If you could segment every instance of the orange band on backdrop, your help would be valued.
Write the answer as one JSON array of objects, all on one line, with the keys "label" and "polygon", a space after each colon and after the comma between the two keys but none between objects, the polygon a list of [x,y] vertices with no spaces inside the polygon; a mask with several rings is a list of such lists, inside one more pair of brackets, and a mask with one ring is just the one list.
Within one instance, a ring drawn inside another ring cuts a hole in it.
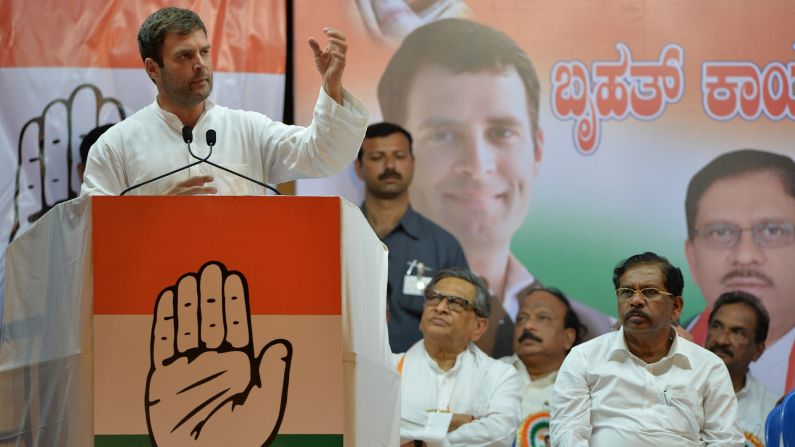
[{"label": "orange band on backdrop", "polygon": [[[127,197],[94,197],[93,202],[94,314],[153,314],[156,297],[186,272],[197,272],[208,261],[221,261],[228,269],[242,272],[248,284],[251,313],[275,315],[341,315],[341,306],[339,198],[263,197]],[[272,237],[284,234],[302,234],[302,250],[296,250],[295,239]],[[256,247],[267,247],[268,252],[262,252]]]},{"label": "orange band on backdrop", "polygon": [[[286,47],[286,21],[285,2],[280,0],[235,0],[220,2],[147,0],[133,2],[124,0],[42,0],[33,2],[26,0],[10,0],[0,2],[0,67],[68,67],[143,68],[137,45],[137,33],[143,20],[162,6],[174,6],[192,9],[203,19],[212,45],[212,57],[214,70],[224,72],[285,73]],[[40,37],[32,38],[34,32]]]}]

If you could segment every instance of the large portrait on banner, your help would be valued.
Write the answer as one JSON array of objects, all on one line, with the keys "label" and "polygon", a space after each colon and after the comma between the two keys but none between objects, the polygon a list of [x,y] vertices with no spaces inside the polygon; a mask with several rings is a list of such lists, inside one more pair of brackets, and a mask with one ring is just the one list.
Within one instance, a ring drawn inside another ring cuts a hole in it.
[{"label": "large portrait on banner", "polygon": [[[734,2],[732,7],[747,14],[724,15],[725,2],[636,2],[629,6],[615,2],[540,2],[339,0],[322,4],[296,1],[296,41],[307,38],[306,32],[333,20],[336,27],[347,30],[350,48],[345,84],[371,108],[371,121],[389,120],[403,126],[413,135],[416,170],[409,194],[411,206],[452,233],[461,242],[471,268],[488,280],[498,307],[480,346],[495,356],[503,356],[517,307],[515,294],[531,284],[560,288],[573,300],[592,337],[618,327],[611,273],[618,260],[649,250],[666,256],[685,273],[683,324],[703,343],[710,308],[720,293],[737,288],[757,295],[772,315],[766,353],[750,366],[753,374],[777,395],[795,386],[795,311],[783,297],[795,294],[789,273],[795,265],[795,243],[791,235],[795,217],[792,172],[781,161],[779,170],[757,169],[766,180],[748,184],[746,201],[719,198],[732,193],[704,187],[695,198],[691,186],[718,157],[747,150],[790,161],[795,157],[795,52],[795,34],[784,18],[795,13],[793,4]],[[355,202],[362,201],[362,187],[352,169],[329,179],[298,181],[299,194],[340,194]],[[296,116],[299,123],[310,120],[313,100],[312,82],[296,57]],[[701,236],[719,222],[741,242],[706,245]],[[784,234],[775,243],[766,238],[766,230]]]}]

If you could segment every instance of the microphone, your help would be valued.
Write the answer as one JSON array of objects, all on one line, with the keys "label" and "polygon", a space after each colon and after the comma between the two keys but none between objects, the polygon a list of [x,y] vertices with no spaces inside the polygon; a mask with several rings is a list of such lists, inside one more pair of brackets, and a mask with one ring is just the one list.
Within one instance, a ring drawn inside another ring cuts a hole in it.
[{"label": "microphone", "polygon": [[193,142],[192,128],[185,125],[182,129],[182,133],[183,141],[188,145]]},{"label": "microphone", "polygon": [[[229,173],[247,180],[272,191],[277,195],[282,195],[276,188],[232,170],[231,170],[208,160],[209,154],[207,158],[201,159],[191,152],[190,152],[193,157],[212,166]],[[216,131],[213,129],[208,129],[205,136],[206,142],[210,149],[210,153],[212,153],[212,149],[216,143]],[[185,129],[191,129],[186,127],[187,128],[183,128],[183,136],[185,139]]]},{"label": "microphone", "polygon": [[208,160],[212,153],[212,144],[207,157],[201,158],[195,155],[191,149],[190,145],[193,141],[193,129],[187,125],[182,128],[182,135],[183,141],[187,144],[187,148],[190,155],[198,160],[185,166],[176,169],[148,180],[132,186],[126,189],[119,194],[122,196],[135,189],[166,177],[199,164]]}]

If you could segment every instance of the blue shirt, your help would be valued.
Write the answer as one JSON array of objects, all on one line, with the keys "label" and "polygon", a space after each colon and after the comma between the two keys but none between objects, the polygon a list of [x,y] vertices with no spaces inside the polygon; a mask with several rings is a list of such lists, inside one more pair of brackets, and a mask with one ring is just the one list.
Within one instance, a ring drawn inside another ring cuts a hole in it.
[{"label": "blue shirt", "polygon": [[[439,270],[450,267],[468,267],[462,247],[450,233],[415,211],[409,206],[397,225],[383,240],[389,249],[388,262],[388,282],[392,291],[387,304],[389,314],[388,327],[389,340],[392,351],[397,353],[404,352],[423,337],[418,327],[424,307],[425,296],[404,294],[404,279],[412,261],[423,262],[427,276],[434,276]],[[362,212],[367,215],[364,205],[361,206]],[[417,275],[414,270],[411,275]]]}]

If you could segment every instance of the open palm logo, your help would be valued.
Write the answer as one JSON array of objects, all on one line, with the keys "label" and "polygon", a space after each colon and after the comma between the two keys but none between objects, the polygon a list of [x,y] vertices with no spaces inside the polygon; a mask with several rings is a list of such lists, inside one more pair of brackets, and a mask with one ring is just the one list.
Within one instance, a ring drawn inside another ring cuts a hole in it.
[{"label": "open palm logo", "polygon": [[267,446],[276,438],[285,412],[292,352],[292,343],[283,339],[272,340],[255,356],[250,315],[248,289],[245,277],[239,272],[226,270],[223,264],[213,261],[204,265],[198,273],[186,273],[172,286],[161,292],[156,302],[151,335],[151,363],[146,386],[145,404],[148,428],[153,445],[162,447],[177,446]]},{"label": "open palm logo", "polygon": [[[75,198],[79,195],[80,187],[76,166],[80,161],[78,148],[85,134],[100,125],[101,115],[111,115],[111,122],[117,122],[126,118],[126,112],[120,100],[103,94],[99,87],[93,84],[86,83],[76,86],[67,98],[56,98],[46,105],[39,116],[33,117],[22,126],[18,140],[14,198],[14,220],[9,242],[22,230],[37,220],[50,209],[61,202]],[[83,95],[91,99],[86,101]]]}]

